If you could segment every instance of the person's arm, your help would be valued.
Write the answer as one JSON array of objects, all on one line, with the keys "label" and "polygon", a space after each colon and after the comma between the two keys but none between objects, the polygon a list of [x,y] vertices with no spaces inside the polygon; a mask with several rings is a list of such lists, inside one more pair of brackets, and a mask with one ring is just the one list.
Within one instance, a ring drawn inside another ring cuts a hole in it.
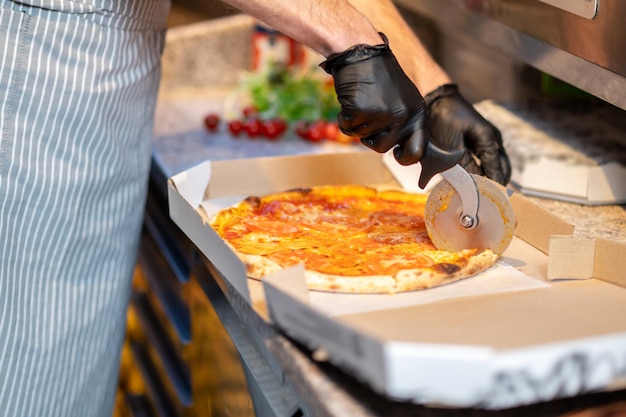
[{"label": "person's arm", "polygon": [[290,37],[310,47],[325,57],[342,52],[357,44],[367,44],[372,45],[381,44],[382,40],[377,31],[367,17],[346,0],[223,0],[223,1],[260,20]]},{"label": "person's arm", "polygon": [[436,62],[410,27],[403,18],[391,0],[350,0],[353,6],[366,16],[377,30],[386,34],[394,54],[409,77],[423,94],[429,93],[442,85],[451,83],[450,77]]},{"label": "person's arm", "polygon": [[223,0],[277,29],[286,35],[310,47],[326,57],[334,53],[338,53],[358,44],[381,44],[381,39],[377,32],[382,32],[386,34],[394,54],[409,77],[421,92],[430,92],[441,85],[452,82],[444,70],[438,65],[400,14],[391,0],[298,0]]}]

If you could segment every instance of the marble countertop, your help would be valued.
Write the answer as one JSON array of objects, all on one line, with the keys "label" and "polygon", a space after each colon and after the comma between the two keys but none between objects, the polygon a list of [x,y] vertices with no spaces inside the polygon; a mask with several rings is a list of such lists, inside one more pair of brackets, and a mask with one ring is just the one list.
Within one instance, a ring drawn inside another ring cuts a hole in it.
[{"label": "marble countertop", "polygon": [[358,144],[348,145],[330,142],[311,143],[301,139],[292,134],[283,136],[280,140],[272,141],[260,138],[252,140],[244,135],[236,138],[229,134],[223,121],[217,132],[208,132],[203,125],[203,118],[210,113],[216,113],[224,117],[229,100],[229,89],[213,89],[203,92],[197,89],[191,91],[178,91],[175,96],[163,96],[157,104],[153,146],[153,156],[160,168],[168,177],[185,170],[205,160],[221,160],[319,153],[366,151],[364,147]]}]

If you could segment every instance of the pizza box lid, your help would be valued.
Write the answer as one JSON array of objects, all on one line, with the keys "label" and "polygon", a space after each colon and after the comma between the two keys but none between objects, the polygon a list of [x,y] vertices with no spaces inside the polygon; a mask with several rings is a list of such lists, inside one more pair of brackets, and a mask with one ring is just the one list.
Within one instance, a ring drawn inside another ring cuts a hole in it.
[{"label": "pizza box lid", "polygon": [[232,204],[247,196],[315,185],[348,183],[379,186],[398,186],[380,155],[372,152],[271,157],[226,161],[207,161],[168,179],[170,216],[220,272],[260,315],[315,351],[315,358],[326,360],[344,369],[379,392],[392,398],[433,405],[500,409],[593,391],[619,388],[626,378],[626,281],[623,273],[626,244],[602,239],[581,239],[573,235],[573,227],[517,193],[511,196],[517,219],[516,237],[496,266],[476,277],[438,288],[394,295],[334,294],[307,291],[302,266],[292,267],[266,277],[262,283],[247,278],[244,265],[207,223],[209,213]]}]

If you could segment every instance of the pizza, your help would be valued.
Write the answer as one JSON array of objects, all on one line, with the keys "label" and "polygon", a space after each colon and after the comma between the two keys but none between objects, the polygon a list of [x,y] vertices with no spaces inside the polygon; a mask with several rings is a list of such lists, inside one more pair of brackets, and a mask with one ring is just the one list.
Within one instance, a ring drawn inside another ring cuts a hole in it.
[{"label": "pizza", "polygon": [[424,213],[427,196],[393,189],[384,190],[360,185],[330,185],[301,189],[296,189],[260,196],[251,196],[232,206],[221,210],[211,217],[210,224],[245,265],[249,278],[260,279],[267,275],[300,263],[304,265],[306,283],[309,290],[356,293],[393,293],[425,289],[450,283],[472,276],[491,267],[498,257],[490,250],[479,251],[470,249],[454,252],[438,250],[431,241],[425,228]]}]

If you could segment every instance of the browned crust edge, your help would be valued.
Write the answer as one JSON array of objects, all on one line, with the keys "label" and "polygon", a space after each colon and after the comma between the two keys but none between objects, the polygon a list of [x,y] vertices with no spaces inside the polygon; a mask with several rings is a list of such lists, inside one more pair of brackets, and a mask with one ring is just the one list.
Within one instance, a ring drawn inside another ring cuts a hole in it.
[{"label": "browned crust edge", "polygon": [[[305,270],[305,278],[307,286],[310,290],[329,292],[356,293],[395,293],[421,290],[449,284],[473,276],[490,268],[498,260],[498,255],[488,249],[478,254],[470,256],[460,265],[440,263],[428,268],[420,268],[403,270],[392,276],[379,275],[367,276],[343,276],[326,274],[315,271]],[[261,280],[265,276],[279,271],[283,269],[279,264],[263,256],[241,253],[229,245],[234,252],[245,265],[248,276],[253,279]]]}]

